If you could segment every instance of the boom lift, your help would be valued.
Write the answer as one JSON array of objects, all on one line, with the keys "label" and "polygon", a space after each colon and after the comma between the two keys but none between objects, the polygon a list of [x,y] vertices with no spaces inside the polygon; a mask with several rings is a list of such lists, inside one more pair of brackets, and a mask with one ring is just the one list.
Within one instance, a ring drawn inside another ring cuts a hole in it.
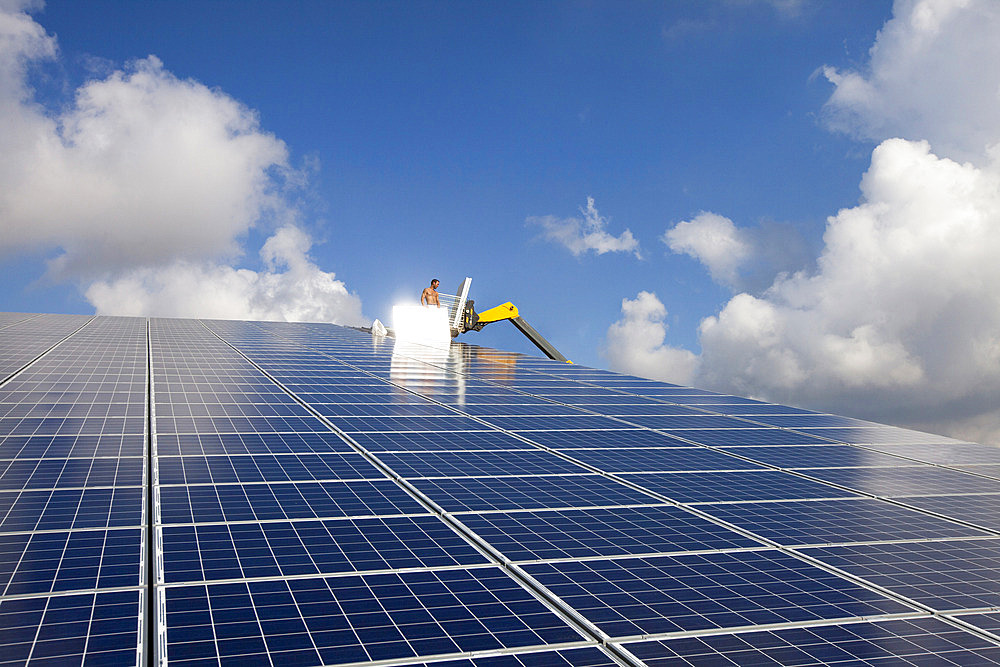
[{"label": "boom lift", "polygon": [[467,298],[472,279],[467,277],[462,283],[458,293],[450,305],[455,309],[451,317],[451,328],[453,337],[468,331],[481,331],[486,325],[504,320],[508,320],[544,354],[551,359],[568,363],[573,363],[565,357],[520,315],[517,307],[511,301],[479,313],[475,311],[473,300]]}]

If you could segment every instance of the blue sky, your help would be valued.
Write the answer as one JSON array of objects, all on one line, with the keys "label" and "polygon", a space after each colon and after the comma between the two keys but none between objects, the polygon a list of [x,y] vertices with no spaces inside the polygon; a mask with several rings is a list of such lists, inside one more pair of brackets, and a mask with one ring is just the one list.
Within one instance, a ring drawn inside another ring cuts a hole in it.
[{"label": "blue sky", "polygon": [[[848,245],[861,242],[851,229],[879,230],[874,240],[897,249],[909,223],[876,211],[906,209],[905,196],[880,185],[900,161],[969,164],[980,184],[997,166],[988,148],[1000,139],[996,96],[967,95],[996,83],[981,72],[964,82],[969,62],[992,63],[991,30],[997,17],[989,2],[858,1],[558,2],[101,2],[2,0],[8,42],[0,112],[28,129],[8,132],[7,199],[0,198],[0,224],[11,231],[0,244],[0,310],[329,320],[353,323],[389,317],[393,302],[416,296],[433,275],[447,292],[468,274],[480,309],[509,300],[566,355],[578,362],[987,440],[999,431],[1000,373],[956,372],[955,345],[942,343],[959,305],[967,303],[964,345],[987,350],[976,368],[993,365],[988,267],[976,285],[942,294],[933,313],[894,313],[909,296],[879,288],[908,273],[905,254],[877,253],[886,263],[856,286],[838,276],[866,274],[839,257],[860,257],[830,244],[830,218]],[[512,327],[497,324],[465,340],[495,347],[534,352]],[[995,220],[987,185],[979,227]],[[854,312],[825,305],[861,293]],[[930,77],[919,53],[934,48]],[[941,103],[957,95],[974,100],[966,106]],[[586,241],[588,197],[595,236]],[[925,246],[943,232],[918,232]]]}]

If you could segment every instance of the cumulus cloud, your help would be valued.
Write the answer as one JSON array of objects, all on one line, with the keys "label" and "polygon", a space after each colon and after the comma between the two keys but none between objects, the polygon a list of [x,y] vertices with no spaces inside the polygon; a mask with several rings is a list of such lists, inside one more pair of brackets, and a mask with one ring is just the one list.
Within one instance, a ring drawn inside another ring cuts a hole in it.
[{"label": "cumulus cloud", "polygon": [[95,306],[97,314],[132,316],[205,317],[226,319],[330,322],[347,325],[364,325],[367,321],[361,313],[361,300],[330,272],[323,272],[307,255],[312,244],[308,235],[296,227],[287,226],[280,229],[264,243],[260,253],[266,269],[259,272],[218,264],[197,263],[181,260],[164,267],[135,269],[116,279],[95,282],[86,291],[86,299]]},{"label": "cumulus cloud", "polygon": [[689,351],[665,345],[667,310],[654,293],[641,291],[634,300],[622,299],[622,318],[609,327],[603,354],[613,368],[622,372],[680,384],[688,384],[695,376],[698,364],[698,357]]},{"label": "cumulus cloud", "polygon": [[[966,439],[1000,443],[1000,196],[1000,163],[996,148],[1000,139],[995,63],[999,55],[996,2],[929,0],[921,2],[900,1],[873,48],[869,74],[834,73],[836,88],[829,104],[853,129],[880,140],[860,184],[861,202],[828,218],[823,248],[813,269],[778,275],[760,294],[738,293],[715,315],[704,319],[699,328],[700,350],[691,382],[699,386],[943,433]],[[740,271],[710,248],[713,229],[721,244],[739,247],[742,231],[717,219],[696,220],[665,240],[699,259],[723,281]],[[649,327],[643,348],[654,353],[667,348],[666,331]],[[608,331],[609,348],[630,343],[620,338],[621,323],[630,320],[628,313]],[[643,367],[614,350],[608,356],[619,369]],[[670,369],[673,363],[648,355],[649,363]],[[921,62],[928,67],[926,78],[917,77]]]},{"label": "cumulus cloud", "polygon": [[822,68],[826,77],[836,88],[825,108],[825,118],[832,128],[877,141],[892,137],[929,141],[937,154],[963,161],[981,162],[985,149],[996,145],[1000,123],[1000,56],[1000,4],[992,0],[896,0],[893,18],[884,25],[870,51],[869,65],[861,70],[841,70],[828,66]]},{"label": "cumulus cloud", "polygon": [[703,212],[690,221],[681,222],[665,232],[661,239],[673,252],[686,254],[702,262],[716,281],[731,286],[737,283],[739,267],[751,256],[752,248],[745,231],[738,229],[730,219],[710,212]]},{"label": "cumulus cloud", "polygon": [[1000,395],[1000,282],[1000,175],[933,155],[927,143],[894,139],[883,142],[873,153],[872,164],[860,183],[864,202],[829,219],[816,274],[801,273],[776,281],[761,299],[743,293],[733,298],[717,316],[704,319],[700,328],[702,359],[699,379],[707,385],[906,423],[936,424],[945,430],[954,405]]},{"label": "cumulus cloud", "polygon": [[629,252],[641,259],[639,244],[628,228],[617,237],[608,233],[606,229],[608,220],[599,214],[592,197],[588,197],[586,207],[580,210],[584,218],[559,218],[553,215],[527,217],[526,224],[542,226],[544,238],[564,246],[576,257],[591,251],[599,255],[611,252]]},{"label": "cumulus cloud", "polygon": [[[39,104],[29,83],[31,68],[58,57],[58,45],[28,13],[31,3],[4,0],[0,6],[0,201],[0,253],[29,252],[49,258],[49,278],[94,285],[84,291],[101,312],[109,311],[108,295],[127,296],[133,312],[217,316],[261,313],[279,319],[306,317],[330,320],[329,313],[286,298],[296,291],[289,281],[301,279],[300,292],[322,292],[341,284],[306,261],[305,249],[276,251],[275,247],[296,235],[283,228],[262,249],[275,267],[287,267],[287,271],[256,274],[226,265],[242,257],[247,231],[254,227],[275,228],[295,224],[300,216],[292,202],[293,190],[305,176],[290,166],[288,149],[282,141],[261,128],[257,113],[220,90],[174,76],[156,56],[145,57],[79,87],[70,102],[56,112]],[[184,293],[165,284],[168,277],[183,283],[199,278],[214,288],[206,292],[192,289]],[[343,300],[347,320],[355,317],[356,297]]]},{"label": "cumulus cloud", "polygon": [[730,218],[711,212],[701,212],[691,220],[678,223],[661,235],[661,241],[674,253],[689,255],[704,265],[714,281],[735,291],[744,290],[755,292],[768,287],[778,275],[808,268],[813,263],[806,243],[800,232],[792,224],[764,221],[753,227],[738,227]]}]

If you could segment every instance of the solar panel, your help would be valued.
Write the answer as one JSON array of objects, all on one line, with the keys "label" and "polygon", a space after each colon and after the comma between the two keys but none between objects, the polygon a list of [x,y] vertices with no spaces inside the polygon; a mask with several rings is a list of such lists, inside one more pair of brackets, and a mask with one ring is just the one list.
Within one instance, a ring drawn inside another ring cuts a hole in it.
[{"label": "solar panel", "polygon": [[999,450],[867,422],[457,343],[447,350],[427,350],[334,325],[0,314],[0,643],[9,662],[216,664],[224,662],[311,664],[399,664],[465,667],[700,664],[825,664],[855,660],[1000,664],[1000,505]]}]

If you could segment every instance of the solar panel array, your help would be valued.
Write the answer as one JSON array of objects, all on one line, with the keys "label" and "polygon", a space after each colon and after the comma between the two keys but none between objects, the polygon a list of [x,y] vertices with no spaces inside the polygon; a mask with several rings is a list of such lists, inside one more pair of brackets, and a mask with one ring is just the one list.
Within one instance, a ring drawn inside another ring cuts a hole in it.
[{"label": "solar panel array", "polygon": [[0,323],[0,661],[12,663],[310,664],[519,665],[812,664],[1000,664],[1000,449],[465,344],[443,350],[399,343],[334,325],[6,314]]}]

